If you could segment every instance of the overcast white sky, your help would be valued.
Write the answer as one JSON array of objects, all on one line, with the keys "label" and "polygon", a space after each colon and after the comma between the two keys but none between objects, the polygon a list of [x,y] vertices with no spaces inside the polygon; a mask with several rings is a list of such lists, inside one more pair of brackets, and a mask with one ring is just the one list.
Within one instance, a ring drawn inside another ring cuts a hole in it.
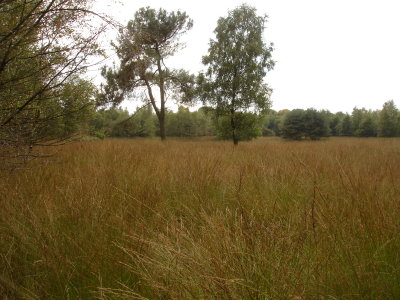
[{"label": "overcast white sky", "polygon": [[256,7],[258,14],[267,14],[269,18],[264,34],[266,42],[274,42],[275,48],[273,56],[277,66],[266,76],[266,82],[273,88],[272,101],[274,110],[302,108],[328,109],[333,112],[340,111],[351,112],[354,106],[370,109],[380,109],[385,101],[394,100],[398,107],[400,103],[400,0],[394,0],[228,0],[201,1],[177,0],[120,0],[120,5],[106,0],[97,0],[99,6],[125,25],[133,16],[136,10],[141,7],[164,8],[169,11],[178,10],[184,11],[194,20],[194,27],[182,39],[186,44],[186,48],[179,52],[170,63],[174,67],[184,68],[194,72],[202,70],[201,57],[207,53],[209,41],[212,37],[218,18],[226,16],[228,12],[243,3]]}]

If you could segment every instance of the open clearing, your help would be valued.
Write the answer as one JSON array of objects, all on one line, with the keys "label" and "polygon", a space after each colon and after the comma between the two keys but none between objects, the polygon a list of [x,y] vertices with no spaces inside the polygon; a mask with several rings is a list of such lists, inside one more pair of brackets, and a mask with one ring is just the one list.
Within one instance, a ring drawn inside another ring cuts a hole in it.
[{"label": "open clearing", "polygon": [[77,143],[63,146],[50,162],[36,161],[29,169],[1,177],[0,185],[0,298],[7,299],[400,299],[400,139],[378,139],[334,138],[319,142],[283,142],[279,139],[267,138],[233,147],[232,143],[197,140],[171,140],[164,143],[153,140],[109,140]]}]

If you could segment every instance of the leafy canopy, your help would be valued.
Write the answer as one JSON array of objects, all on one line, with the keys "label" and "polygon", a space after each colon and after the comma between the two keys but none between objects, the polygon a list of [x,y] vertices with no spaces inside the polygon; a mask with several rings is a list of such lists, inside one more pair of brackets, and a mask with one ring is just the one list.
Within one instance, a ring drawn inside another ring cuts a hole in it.
[{"label": "leafy canopy", "polygon": [[[203,64],[208,67],[205,74],[200,74],[198,80],[200,88],[200,94],[204,101],[214,107],[218,117],[227,116],[230,120],[230,134],[223,134],[231,137],[236,146],[239,140],[251,139],[254,135],[243,136],[243,132],[251,132],[243,130],[243,126],[255,127],[255,123],[250,125],[243,121],[243,113],[251,111],[266,111],[270,105],[270,89],[264,82],[264,78],[268,70],[272,70],[274,63],[271,58],[272,44],[266,45],[263,38],[263,33],[267,16],[257,16],[255,8],[246,5],[242,5],[229,13],[227,17],[219,19],[215,32],[215,39],[210,39],[209,54],[203,57]],[[247,122],[251,119],[246,117]],[[252,118],[255,122],[256,118]]]},{"label": "leafy canopy", "polygon": [[383,107],[379,114],[378,132],[379,136],[386,137],[391,137],[396,136],[399,119],[398,116],[399,113],[395,105],[393,100],[384,103]]},{"label": "leafy canopy", "polygon": [[[102,75],[107,79],[107,84],[102,87],[104,92],[99,100],[103,103],[111,102],[115,103],[119,103],[130,93],[134,91],[139,87],[146,87],[155,83],[160,89],[166,85],[170,85],[181,74],[186,75],[185,71],[179,71],[171,70],[165,67],[165,59],[175,54],[183,45],[179,42],[180,36],[190,30],[193,24],[191,19],[187,16],[185,12],[168,12],[163,9],[156,10],[146,7],[138,10],[135,14],[134,19],[129,21],[126,27],[122,28],[118,37],[117,42],[113,44],[121,64],[118,68],[103,68]],[[164,96],[160,94],[160,99]],[[164,89],[161,93],[165,93]]]},{"label": "leafy canopy", "polygon": [[[64,141],[83,128],[65,120],[83,116],[83,112],[92,105],[92,86],[86,82],[77,79],[91,66],[96,62],[103,51],[100,47],[100,38],[112,22],[107,16],[99,14],[91,10],[93,0],[0,0],[0,169],[18,168],[20,164],[38,156],[35,146],[54,144]],[[85,89],[78,97],[71,96],[74,88]]]},{"label": "leafy canopy", "polygon": [[139,9],[136,13],[133,20],[129,21],[126,27],[121,30],[117,42],[114,46],[120,61],[120,67],[104,68],[102,74],[108,82],[103,88],[103,92],[99,98],[100,104],[111,103],[118,104],[128,95],[140,91],[145,94],[144,100],[151,104],[158,118],[160,130],[160,136],[163,141],[166,137],[165,128],[165,104],[169,93],[175,96],[179,96],[190,90],[190,86],[194,81],[194,77],[183,70],[172,70],[166,67],[165,60],[174,54],[182,46],[178,38],[192,27],[192,20],[183,12],[168,12],[163,9],[155,10],[148,7]]},{"label": "leafy canopy", "polygon": [[268,70],[272,70],[274,63],[271,58],[271,54],[273,50],[272,44],[266,45],[263,38],[263,33],[267,16],[257,16],[255,8],[245,5],[243,5],[228,13],[228,17],[219,19],[215,32],[216,37],[210,41],[209,54],[203,57],[203,63],[208,67],[207,71],[200,79],[203,84],[203,96],[207,101],[216,106],[219,114],[226,114],[226,112],[247,110],[252,107],[257,109],[264,110],[268,108],[270,104],[269,98],[270,90],[263,80]]},{"label": "leafy canopy", "polygon": [[281,130],[282,132],[282,137],[287,139],[300,140],[304,137],[308,138],[312,140],[319,140],[320,138],[328,135],[329,127],[328,129],[327,119],[323,112],[319,112],[314,109],[310,109],[304,110],[300,109],[296,109],[286,113],[283,121]]}]

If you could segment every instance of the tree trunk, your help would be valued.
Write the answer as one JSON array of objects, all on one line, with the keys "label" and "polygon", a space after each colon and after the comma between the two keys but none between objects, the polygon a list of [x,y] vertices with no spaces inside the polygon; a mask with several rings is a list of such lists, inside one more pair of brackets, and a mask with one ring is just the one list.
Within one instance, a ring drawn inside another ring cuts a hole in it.
[{"label": "tree trunk", "polygon": [[159,110],[157,106],[153,95],[152,89],[149,82],[145,78],[145,82],[147,87],[150,100],[151,103],[153,108],[156,113],[159,123],[160,135],[161,141],[165,141],[166,140],[165,121],[165,105],[163,101],[164,97],[162,95],[161,107]]},{"label": "tree trunk", "polygon": [[159,52],[158,46],[156,47],[157,57],[157,65],[159,77],[160,100],[160,118],[159,116],[160,133],[161,141],[165,141],[166,139],[165,124],[165,86],[163,72],[161,65],[161,56]]},{"label": "tree trunk", "polygon": [[231,110],[231,123],[232,135],[232,139],[235,147],[236,146],[237,146],[239,141],[236,135],[236,125],[234,117],[235,112],[233,111],[235,110]]},{"label": "tree trunk", "polygon": [[[236,146],[237,146],[239,141],[237,136],[236,133],[236,128],[235,111],[236,90],[236,89],[234,85],[232,87],[232,95],[230,109],[231,123],[232,135],[232,139],[235,147]],[[236,69],[235,71],[234,78],[236,78],[237,74]],[[234,81],[235,80],[232,80],[232,85]]]},{"label": "tree trunk", "polygon": [[164,111],[162,111],[160,112],[159,123],[160,135],[161,141],[165,141],[166,139],[165,122],[165,118]]}]

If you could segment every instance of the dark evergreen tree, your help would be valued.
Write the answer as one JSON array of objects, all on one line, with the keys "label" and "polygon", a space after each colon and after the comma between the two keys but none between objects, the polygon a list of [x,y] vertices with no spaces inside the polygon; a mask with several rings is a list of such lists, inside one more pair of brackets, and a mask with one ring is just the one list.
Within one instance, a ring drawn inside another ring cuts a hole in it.
[{"label": "dark evergreen tree", "polygon": [[294,109],[296,110],[289,111],[285,116],[283,120],[281,131],[282,137],[288,139],[301,140],[305,133],[304,114],[304,110],[300,109]]},{"label": "dark evergreen tree", "polygon": [[307,109],[303,114],[303,119],[304,135],[312,140],[317,140],[321,138],[321,137],[328,136],[329,132],[327,117],[325,113],[319,112],[314,109]]}]

